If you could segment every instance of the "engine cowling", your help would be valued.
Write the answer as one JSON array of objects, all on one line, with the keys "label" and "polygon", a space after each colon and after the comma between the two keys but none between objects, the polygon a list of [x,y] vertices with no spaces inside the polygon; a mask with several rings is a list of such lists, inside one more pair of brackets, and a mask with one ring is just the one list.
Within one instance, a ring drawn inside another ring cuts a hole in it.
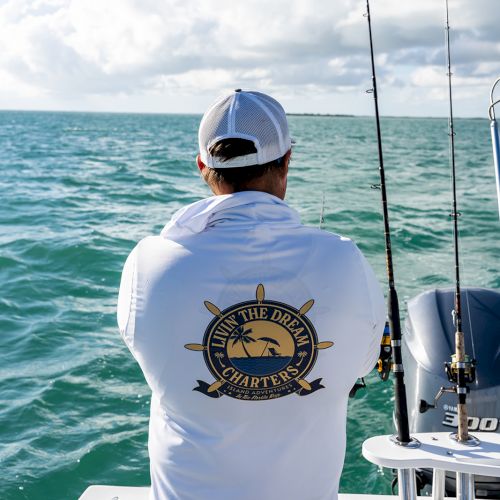
[{"label": "engine cowling", "polygon": [[[458,426],[456,409],[457,399],[455,394],[446,393],[438,400],[436,408],[420,413],[421,400],[432,403],[441,386],[447,387],[451,385],[445,372],[444,365],[455,351],[454,341],[455,331],[452,314],[454,306],[454,289],[436,289],[422,293],[409,301],[403,339],[403,355],[410,427],[410,432],[456,432]],[[467,354],[476,360],[476,380],[470,386],[467,402],[470,431],[500,432],[500,292],[488,289],[463,287],[461,291],[462,323],[465,339],[465,349]],[[500,498],[500,479],[480,476],[475,476],[476,497]],[[446,475],[446,491],[451,495],[455,495],[455,475],[451,473]],[[430,471],[420,471],[420,479],[429,485],[432,476]]]}]

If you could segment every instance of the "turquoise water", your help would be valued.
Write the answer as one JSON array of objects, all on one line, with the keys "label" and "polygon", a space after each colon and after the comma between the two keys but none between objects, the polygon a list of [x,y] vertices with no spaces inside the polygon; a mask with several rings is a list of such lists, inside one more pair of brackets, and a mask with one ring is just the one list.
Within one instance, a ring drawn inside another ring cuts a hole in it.
[{"label": "turquoise water", "polygon": [[[159,231],[177,208],[208,195],[194,164],[199,116],[7,112],[0,112],[0,462],[2,499],[76,499],[89,484],[143,485],[148,483],[147,436],[149,393],[140,371],[120,339],[115,324],[115,302],[123,261],[138,239]],[[446,119],[387,118],[382,121],[397,285],[401,302],[426,289],[453,284]],[[381,280],[386,280],[379,192],[369,187],[378,181],[374,122],[372,118],[291,117],[289,122],[296,142],[290,172],[288,201],[308,224],[317,226],[324,192],[326,229],[352,237],[364,251]],[[456,120],[463,284],[500,288],[498,232],[499,228],[487,120]],[[371,377],[369,387],[350,403],[348,427],[349,444],[341,490],[389,493],[390,477],[362,459],[359,446],[369,434],[391,432],[391,385]]]}]

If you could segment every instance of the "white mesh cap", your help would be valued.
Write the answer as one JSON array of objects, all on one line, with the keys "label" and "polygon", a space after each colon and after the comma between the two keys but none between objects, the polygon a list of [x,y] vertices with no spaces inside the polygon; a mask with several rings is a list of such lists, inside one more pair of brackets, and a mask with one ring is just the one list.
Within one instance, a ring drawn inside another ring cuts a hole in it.
[{"label": "white mesh cap", "polygon": [[[205,165],[211,168],[230,168],[264,164],[282,157],[291,147],[292,142],[290,136],[285,111],[278,101],[267,95],[259,92],[237,90],[216,100],[214,104],[206,111],[201,121],[199,129],[199,146],[201,159]],[[241,156],[225,161],[221,161],[209,154],[210,147],[222,139],[237,138],[252,141],[256,147],[257,153]]]}]

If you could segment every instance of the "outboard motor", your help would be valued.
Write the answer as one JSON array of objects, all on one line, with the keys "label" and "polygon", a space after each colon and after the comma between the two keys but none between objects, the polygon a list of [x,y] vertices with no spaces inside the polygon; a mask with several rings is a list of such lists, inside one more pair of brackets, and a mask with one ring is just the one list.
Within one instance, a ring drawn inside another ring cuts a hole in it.
[{"label": "outboard motor", "polygon": [[[423,293],[408,301],[408,311],[403,338],[403,358],[406,375],[407,398],[411,432],[456,432],[458,427],[456,393],[444,393],[432,409],[435,397],[441,387],[451,386],[443,365],[455,351],[454,342],[455,329],[451,312],[454,308],[454,289],[437,289]],[[470,387],[467,402],[470,431],[500,432],[500,292],[488,289],[462,287],[462,323],[465,339],[465,350],[476,362],[476,380]],[[500,478],[475,476],[476,496],[500,499]],[[446,474],[446,493],[450,496],[456,496],[455,473]],[[422,486],[432,484],[432,470],[419,470],[418,477]]]}]

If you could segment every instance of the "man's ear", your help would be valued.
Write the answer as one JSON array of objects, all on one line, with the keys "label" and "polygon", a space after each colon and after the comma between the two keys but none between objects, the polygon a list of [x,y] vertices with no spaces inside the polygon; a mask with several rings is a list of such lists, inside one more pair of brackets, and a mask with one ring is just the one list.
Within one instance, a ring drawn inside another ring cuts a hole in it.
[{"label": "man's ear", "polygon": [[201,157],[199,153],[196,158],[197,165],[200,172],[204,172],[203,171],[206,167],[206,166],[201,159]]}]

